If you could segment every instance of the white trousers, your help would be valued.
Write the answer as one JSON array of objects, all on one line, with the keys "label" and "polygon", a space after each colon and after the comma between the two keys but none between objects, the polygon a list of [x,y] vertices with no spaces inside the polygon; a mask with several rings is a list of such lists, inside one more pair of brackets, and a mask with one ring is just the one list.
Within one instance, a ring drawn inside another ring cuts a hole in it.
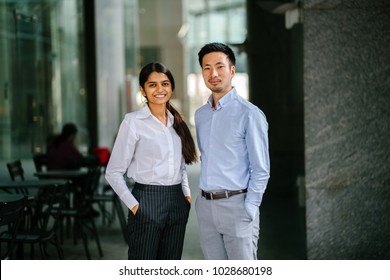
[{"label": "white trousers", "polygon": [[257,260],[257,246],[259,235],[259,210],[253,222],[245,210],[244,201],[247,194],[239,194],[226,198],[215,200],[207,200],[199,194],[196,200],[195,205],[197,216],[200,235],[200,240],[201,246],[205,259],[212,260]]}]

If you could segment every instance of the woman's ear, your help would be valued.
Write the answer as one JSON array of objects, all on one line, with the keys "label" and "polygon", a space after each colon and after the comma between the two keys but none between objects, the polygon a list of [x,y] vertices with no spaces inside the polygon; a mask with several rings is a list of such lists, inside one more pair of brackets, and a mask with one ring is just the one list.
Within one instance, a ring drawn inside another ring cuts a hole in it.
[{"label": "woman's ear", "polygon": [[141,85],[139,88],[142,95],[143,96],[146,98],[146,93]]}]

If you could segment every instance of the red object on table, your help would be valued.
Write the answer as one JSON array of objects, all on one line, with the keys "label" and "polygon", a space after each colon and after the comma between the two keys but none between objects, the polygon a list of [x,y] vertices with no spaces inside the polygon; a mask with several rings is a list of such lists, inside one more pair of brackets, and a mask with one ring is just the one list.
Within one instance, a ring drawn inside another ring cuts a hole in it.
[{"label": "red object on table", "polygon": [[105,147],[96,147],[94,148],[93,149],[93,154],[97,156],[99,159],[99,163],[102,165],[107,165],[108,161],[109,161],[110,153],[109,149]]}]

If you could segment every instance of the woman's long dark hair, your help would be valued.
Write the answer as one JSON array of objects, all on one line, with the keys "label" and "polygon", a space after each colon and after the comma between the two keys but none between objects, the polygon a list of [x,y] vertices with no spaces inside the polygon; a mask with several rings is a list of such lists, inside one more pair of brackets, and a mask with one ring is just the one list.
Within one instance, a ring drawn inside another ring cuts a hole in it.
[{"label": "woman's long dark hair", "polygon": [[[184,158],[186,164],[191,164],[197,162],[197,156],[194,141],[189,129],[183,118],[179,112],[171,105],[169,100],[166,105],[167,108],[171,113],[174,117],[174,122],[173,127],[181,139],[182,147],[182,154]],[[150,74],[154,72],[161,73],[165,74],[168,78],[171,84],[172,90],[173,91],[175,87],[175,84],[173,76],[169,69],[161,63],[157,62],[153,62],[148,64],[141,69],[139,76],[139,85],[143,88]]]}]

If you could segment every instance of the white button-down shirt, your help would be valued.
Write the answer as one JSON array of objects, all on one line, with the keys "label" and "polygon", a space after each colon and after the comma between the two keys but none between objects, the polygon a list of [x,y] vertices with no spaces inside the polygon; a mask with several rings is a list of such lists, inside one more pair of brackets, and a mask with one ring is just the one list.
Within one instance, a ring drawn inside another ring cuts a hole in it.
[{"label": "white button-down shirt", "polygon": [[174,116],[168,111],[167,127],[151,114],[149,107],[146,104],[142,109],[126,114],[120,126],[106,170],[105,178],[114,190],[129,209],[132,209],[138,202],[131,193],[124,178],[125,174],[136,182],[144,184],[155,185],[173,185],[181,183],[184,196],[190,195],[190,191],[188,181],[185,162],[182,153],[181,139],[173,128]]}]

